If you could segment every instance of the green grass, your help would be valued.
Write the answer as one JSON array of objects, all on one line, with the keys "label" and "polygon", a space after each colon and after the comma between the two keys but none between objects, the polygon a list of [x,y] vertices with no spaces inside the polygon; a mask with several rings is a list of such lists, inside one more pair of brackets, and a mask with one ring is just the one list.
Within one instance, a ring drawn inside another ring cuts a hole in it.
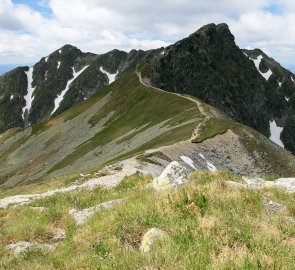
[{"label": "green grass", "polygon": [[7,131],[1,134],[0,135],[0,143],[3,143],[4,142],[15,135],[19,132],[23,131],[23,129],[21,128],[13,128],[11,129],[10,129]]},{"label": "green grass", "polygon": [[[58,194],[52,197],[36,201],[31,205],[47,207],[44,212],[38,213],[29,206],[0,210],[0,269],[155,269],[289,269],[293,269],[295,257],[295,226],[284,218],[284,214],[294,216],[294,195],[280,190],[265,189],[260,192],[228,186],[224,180],[237,178],[224,173],[197,172],[190,175],[191,183],[177,190],[161,192],[146,189],[146,185],[153,179],[137,175],[127,178],[116,187],[112,189],[97,188],[91,191],[75,191],[65,194]],[[5,247],[9,243],[20,241],[50,242],[50,232],[56,227],[65,229],[68,237],[52,252],[45,252],[34,250],[17,257],[10,256]],[[94,215],[83,226],[76,226],[68,213],[69,209],[89,207],[113,198],[125,198],[124,202]],[[167,232],[168,238],[154,245],[150,254],[142,254],[139,250],[140,241],[144,233],[151,227],[157,227]],[[287,212],[270,215],[264,208],[260,198],[262,194],[288,206]]]},{"label": "green grass", "polygon": [[162,166],[160,165],[162,164],[153,158],[157,158],[168,162],[171,162],[172,160],[160,151],[156,151],[156,152],[149,153],[145,153],[137,156],[137,159],[142,162],[145,162]]},{"label": "green grass", "polygon": [[199,134],[191,141],[196,143],[201,142],[207,139],[212,138],[217,135],[221,135],[223,134],[229,129],[233,128],[237,126],[237,123],[231,120],[225,119],[221,119],[212,117],[205,121],[204,124],[200,126]]}]

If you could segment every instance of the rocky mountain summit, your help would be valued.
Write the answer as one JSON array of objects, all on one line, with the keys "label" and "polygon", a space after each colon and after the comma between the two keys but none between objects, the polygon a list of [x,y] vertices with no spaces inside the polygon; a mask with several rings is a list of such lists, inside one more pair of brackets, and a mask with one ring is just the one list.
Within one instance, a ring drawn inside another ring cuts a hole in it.
[{"label": "rocky mountain summit", "polygon": [[211,24],[203,27],[188,37],[164,49],[156,56],[149,61],[144,74],[149,80],[151,84],[166,90],[192,95],[219,109],[231,118],[254,128],[280,145],[294,153],[294,108],[293,104],[295,92],[295,75],[283,68],[276,62],[260,50],[247,51],[239,49],[234,41],[234,37],[226,24]]}]

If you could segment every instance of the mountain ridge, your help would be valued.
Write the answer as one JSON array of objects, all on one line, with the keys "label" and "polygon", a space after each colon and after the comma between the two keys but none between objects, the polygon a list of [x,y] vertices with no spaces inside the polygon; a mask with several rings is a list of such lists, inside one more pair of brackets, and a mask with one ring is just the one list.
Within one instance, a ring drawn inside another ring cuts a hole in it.
[{"label": "mountain ridge", "polygon": [[[32,87],[36,88],[30,112],[28,112],[26,121],[22,120],[20,111],[24,108],[25,102],[22,97],[25,92],[24,85],[26,68],[19,68],[15,70],[7,77],[9,73],[0,77],[0,92],[4,91],[5,100],[0,101],[0,128],[2,132],[11,127],[27,127],[30,123],[35,124],[50,118],[54,107],[54,101],[66,87],[66,83],[72,78],[72,68],[77,72],[88,64],[89,68],[73,81],[55,113],[56,115],[87,98],[104,87],[108,84],[108,77],[100,68],[119,77],[134,69],[143,63],[148,63],[150,67],[149,74],[143,74],[150,77],[150,83],[162,89],[175,91],[192,95],[220,109],[232,118],[258,130],[270,138],[270,122],[275,121],[276,125],[283,128],[281,135],[283,143],[287,149],[295,153],[295,136],[292,131],[295,126],[294,110],[293,109],[295,86],[292,80],[295,75],[282,67],[259,49],[249,51],[237,48],[234,38],[226,24],[210,24],[204,26],[186,38],[164,48],[147,51],[137,50],[132,50],[128,53],[116,49],[104,54],[83,53],[77,48],[71,45],[66,45],[43,58],[34,66]],[[19,97],[14,100],[14,114],[7,115],[11,104],[10,97],[17,94],[11,82],[5,83],[11,77],[19,76],[16,86]],[[254,66],[251,57],[256,59],[259,53],[263,58],[260,63],[261,71]],[[266,79],[261,77],[264,70],[272,70],[270,78]],[[278,80],[282,80],[282,88],[278,92]],[[7,87],[13,89],[6,94]],[[289,104],[285,104],[287,98]]]}]

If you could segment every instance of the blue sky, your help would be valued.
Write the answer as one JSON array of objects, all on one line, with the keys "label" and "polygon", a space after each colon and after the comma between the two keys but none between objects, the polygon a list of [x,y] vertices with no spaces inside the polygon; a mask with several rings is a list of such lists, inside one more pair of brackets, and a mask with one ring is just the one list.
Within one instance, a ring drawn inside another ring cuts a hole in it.
[{"label": "blue sky", "polygon": [[267,11],[275,15],[282,15],[283,13],[283,9],[282,5],[273,3],[263,8],[264,11]]},{"label": "blue sky", "polygon": [[48,3],[50,1],[46,0],[38,0],[40,1],[32,0],[12,0],[13,3],[17,5],[17,4],[26,5],[32,8],[32,9],[37,11],[43,14],[44,16],[49,17],[52,15],[52,10],[49,8]]},{"label": "blue sky", "polygon": [[133,49],[150,49],[168,45],[185,37],[207,23],[227,23],[235,37],[237,45],[242,48],[260,48],[284,66],[295,71],[295,30],[294,26],[295,16],[295,0],[238,0],[205,0],[148,0],[132,0],[126,1],[114,0],[0,0],[0,60],[1,70],[9,65],[23,65],[27,63],[35,63],[42,57],[47,55],[65,44],[71,44],[78,47],[82,50],[97,53],[102,53],[116,48],[127,51]]}]

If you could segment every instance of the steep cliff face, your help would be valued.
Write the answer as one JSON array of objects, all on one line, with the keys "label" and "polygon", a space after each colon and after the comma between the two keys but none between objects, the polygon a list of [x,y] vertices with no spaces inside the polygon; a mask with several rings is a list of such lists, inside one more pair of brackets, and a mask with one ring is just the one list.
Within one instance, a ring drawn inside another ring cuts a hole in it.
[{"label": "steep cliff face", "polygon": [[195,96],[212,105],[220,109],[232,118],[253,127],[265,134],[269,136],[269,129],[268,120],[269,110],[267,102],[269,98],[269,84],[258,74],[253,62],[249,60],[237,46],[234,41],[234,37],[225,24],[218,25],[210,24],[202,28],[185,39],[180,41],[175,44],[164,49],[154,58],[150,62],[150,76],[152,84],[164,89],[171,89],[177,92],[189,94]]}]

